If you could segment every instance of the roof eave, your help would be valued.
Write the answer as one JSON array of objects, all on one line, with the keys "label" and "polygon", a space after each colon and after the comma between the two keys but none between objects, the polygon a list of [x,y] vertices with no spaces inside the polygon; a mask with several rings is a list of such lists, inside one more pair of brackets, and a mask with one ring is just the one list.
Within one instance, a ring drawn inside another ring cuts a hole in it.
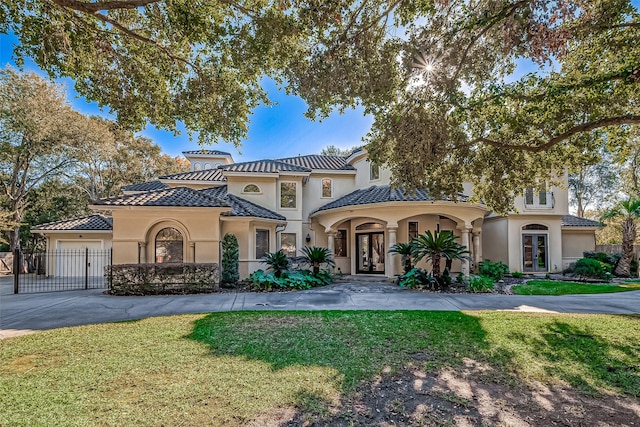
[{"label": "roof eave", "polygon": [[443,206],[458,206],[463,204],[467,207],[476,208],[486,212],[489,211],[485,205],[460,201],[444,201],[440,200],[438,201],[387,201],[374,203],[347,205],[329,209],[317,210],[311,213],[309,217],[315,217],[322,214],[332,212],[338,212],[341,210],[363,210],[377,207],[388,206],[398,203],[416,205],[426,205],[424,204]]},{"label": "roof eave", "polygon": [[83,233],[90,233],[94,234],[103,233],[107,233],[112,234],[114,230],[110,229],[103,230],[83,229],[68,230],[46,229],[33,229],[29,230],[33,233],[37,233],[41,234],[50,233],[74,234]]}]

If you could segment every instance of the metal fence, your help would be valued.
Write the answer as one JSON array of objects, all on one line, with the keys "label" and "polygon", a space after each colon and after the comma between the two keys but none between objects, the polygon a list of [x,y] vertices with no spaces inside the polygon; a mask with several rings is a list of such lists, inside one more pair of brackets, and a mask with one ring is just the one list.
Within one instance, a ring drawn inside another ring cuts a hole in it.
[{"label": "metal fence", "polygon": [[16,250],[13,257],[14,285],[14,293],[27,293],[85,289],[108,288],[108,282],[105,278],[105,268],[111,265],[112,255],[111,249],[100,250],[88,249],[78,250],[59,250],[44,252],[29,253]]}]

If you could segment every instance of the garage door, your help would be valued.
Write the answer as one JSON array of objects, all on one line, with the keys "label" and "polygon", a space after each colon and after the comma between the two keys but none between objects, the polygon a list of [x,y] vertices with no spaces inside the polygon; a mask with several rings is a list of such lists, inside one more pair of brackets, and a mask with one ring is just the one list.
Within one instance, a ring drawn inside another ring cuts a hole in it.
[{"label": "garage door", "polygon": [[102,241],[58,241],[58,247],[55,254],[56,260],[56,276],[71,277],[83,277],[85,274],[86,269],[89,276],[102,276],[108,257],[108,250],[102,249]]}]

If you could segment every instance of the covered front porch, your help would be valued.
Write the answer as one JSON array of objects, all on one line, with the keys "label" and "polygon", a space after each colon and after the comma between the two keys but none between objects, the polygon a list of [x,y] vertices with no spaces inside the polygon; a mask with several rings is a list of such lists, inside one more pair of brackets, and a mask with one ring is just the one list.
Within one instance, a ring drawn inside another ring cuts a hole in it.
[{"label": "covered front porch", "polygon": [[[400,255],[389,253],[390,248],[397,243],[405,243],[428,230],[449,230],[459,237],[458,242],[467,247],[471,254],[471,260],[455,261],[450,272],[468,275],[472,268],[471,263],[478,264],[482,259],[482,226],[486,210],[485,206],[463,202],[439,201],[434,202],[412,201],[395,201],[370,204],[344,206],[317,211],[311,217],[310,228],[313,232],[317,244],[324,244],[335,254],[336,269],[344,274],[382,276],[392,278],[403,272]],[[417,266],[431,270],[430,265],[423,261]]]}]

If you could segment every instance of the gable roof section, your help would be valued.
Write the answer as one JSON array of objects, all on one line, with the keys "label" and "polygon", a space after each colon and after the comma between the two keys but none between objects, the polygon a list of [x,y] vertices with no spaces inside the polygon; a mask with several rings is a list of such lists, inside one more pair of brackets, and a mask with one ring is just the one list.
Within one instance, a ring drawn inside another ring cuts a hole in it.
[{"label": "gable roof section", "polygon": [[254,217],[282,221],[286,221],[285,217],[268,209],[227,192],[227,185],[223,186],[215,187],[204,189],[199,191],[217,199],[223,200],[229,204],[232,208],[231,212],[222,213],[223,216],[246,217]]},{"label": "gable roof section", "polygon": [[336,156],[312,155],[306,155],[304,156],[300,156],[277,159],[278,161],[314,170],[348,170],[355,171],[356,169],[351,165],[347,164],[346,157]]},{"label": "gable roof section", "polygon": [[601,227],[604,225],[600,222],[572,215],[563,215],[561,221],[561,226],[566,227]]},{"label": "gable roof section", "polygon": [[92,204],[98,206],[146,206],[169,207],[229,207],[229,205],[224,201],[187,187],[177,187],[136,194],[122,196],[113,198],[97,200]]},{"label": "gable roof section", "polygon": [[[387,202],[399,201],[403,202],[416,201],[434,201],[429,195],[427,190],[418,189],[413,193],[405,193],[404,188],[393,188],[389,185],[383,185],[381,186],[373,186],[363,189],[357,190],[319,208],[315,212],[338,208],[348,206],[363,205]],[[458,200],[464,202],[468,201],[468,197],[462,194],[458,194]]]},{"label": "gable roof section", "polygon": [[157,180],[147,182],[128,185],[122,187],[122,191],[150,191],[162,189],[167,188],[165,184],[158,180]]},{"label": "gable roof section", "polygon": [[225,171],[236,172],[270,173],[293,172],[302,172],[307,173],[312,172],[310,168],[288,163],[278,160],[264,159],[266,160],[261,160],[238,163],[222,166],[221,169]]},{"label": "gable roof section", "polygon": [[223,182],[227,180],[223,175],[221,169],[208,169],[206,170],[188,172],[166,175],[159,177],[160,180],[174,181],[200,181]]},{"label": "gable roof section", "polygon": [[37,225],[31,228],[32,231],[112,231],[113,226],[112,219],[98,214],[97,214],[87,216],[53,222]]}]

